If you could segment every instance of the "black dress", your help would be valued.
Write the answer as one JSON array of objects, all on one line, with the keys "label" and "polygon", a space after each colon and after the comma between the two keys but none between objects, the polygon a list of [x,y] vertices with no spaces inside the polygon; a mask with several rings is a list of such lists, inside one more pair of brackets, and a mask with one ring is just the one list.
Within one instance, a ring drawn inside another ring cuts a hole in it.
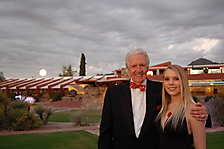
[{"label": "black dress", "polygon": [[171,128],[171,122],[169,121],[163,131],[161,124],[161,119],[160,119],[156,121],[155,122],[156,128],[159,134],[160,142],[159,149],[194,149],[193,142],[193,134],[188,134],[187,124],[185,118],[182,125],[180,124],[182,123],[178,122],[177,127],[175,130],[172,126]]}]

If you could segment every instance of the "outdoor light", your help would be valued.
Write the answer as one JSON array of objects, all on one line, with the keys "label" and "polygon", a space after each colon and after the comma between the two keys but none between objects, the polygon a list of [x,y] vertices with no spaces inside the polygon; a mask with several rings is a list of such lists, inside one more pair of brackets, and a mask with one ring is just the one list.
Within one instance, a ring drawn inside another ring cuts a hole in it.
[{"label": "outdoor light", "polygon": [[40,69],[39,73],[41,77],[42,75],[42,77],[46,76],[47,72],[46,69]]}]

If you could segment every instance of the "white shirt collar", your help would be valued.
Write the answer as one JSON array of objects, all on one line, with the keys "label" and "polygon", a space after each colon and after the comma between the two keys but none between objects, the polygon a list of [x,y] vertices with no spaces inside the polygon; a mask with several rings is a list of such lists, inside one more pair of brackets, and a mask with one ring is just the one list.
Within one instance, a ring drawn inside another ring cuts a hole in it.
[{"label": "white shirt collar", "polygon": [[[146,85],[147,79],[145,79],[143,83],[140,85]],[[135,82],[132,80],[131,78],[131,82]]]}]

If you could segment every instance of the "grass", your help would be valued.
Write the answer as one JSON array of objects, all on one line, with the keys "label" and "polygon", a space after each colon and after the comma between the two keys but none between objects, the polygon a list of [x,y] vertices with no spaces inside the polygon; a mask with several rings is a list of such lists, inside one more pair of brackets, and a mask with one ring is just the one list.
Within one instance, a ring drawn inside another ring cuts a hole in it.
[{"label": "grass", "polygon": [[50,116],[49,121],[50,122],[72,122],[70,118],[70,115],[76,113],[74,112],[78,112],[78,111],[83,113],[86,117],[87,116],[93,120],[93,122],[98,123],[100,123],[101,119],[101,112],[103,111],[99,110],[79,110],[77,111],[72,111],[66,112],[56,113]]},{"label": "grass", "polygon": [[[92,134],[84,131],[72,131],[68,132],[60,132],[41,134],[22,134],[16,135],[0,136],[0,148],[27,149],[41,149],[39,148],[55,149],[97,149],[97,144],[98,136]],[[223,144],[224,136],[224,131],[219,132],[207,133],[207,149],[223,149],[224,147],[224,142]]]},{"label": "grass", "polygon": [[[72,148],[79,149],[97,149],[97,144],[98,136],[92,134],[85,131],[72,131],[68,132],[57,132],[53,133],[35,134],[22,134],[14,135],[0,136],[0,148],[27,149],[37,149],[41,148],[56,149],[74,149]],[[224,136],[224,131],[219,132],[207,133],[207,149],[223,149],[224,147],[224,142],[223,144]],[[69,111],[71,112],[54,113],[49,119],[49,121],[60,122],[71,122],[70,117],[70,115],[78,111]],[[82,110],[78,110],[84,113],[84,115],[85,115],[93,119],[94,122],[100,122],[101,118],[101,111],[91,110],[92,111]]]},{"label": "grass", "polygon": [[16,135],[0,136],[0,148],[5,149],[38,149],[42,148],[53,149],[96,149],[97,147],[97,142],[98,136],[92,134],[84,131],[72,131],[68,132],[57,132],[53,133],[35,134],[22,134]]},{"label": "grass", "polygon": [[224,142],[223,144],[224,136],[224,131],[219,131],[221,132],[216,132],[208,133],[206,134],[207,140],[207,149],[224,149]]}]

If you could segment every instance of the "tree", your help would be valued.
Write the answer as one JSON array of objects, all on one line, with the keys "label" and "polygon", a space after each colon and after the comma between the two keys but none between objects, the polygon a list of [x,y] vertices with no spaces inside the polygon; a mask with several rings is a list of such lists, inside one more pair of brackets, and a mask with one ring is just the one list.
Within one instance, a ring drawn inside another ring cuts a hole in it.
[{"label": "tree", "polygon": [[79,76],[86,76],[85,65],[86,64],[85,59],[86,59],[84,53],[82,53],[81,56],[80,65]]},{"label": "tree", "polygon": [[43,123],[45,126],[48,122],[49,117],[53,114],[53,109],[51,108],[47,108],[42,106],[38,106],[34,108],[34,112],[39,115],[40,119]]},{"label": "tree", "polygon": [[4,73],[2,72],[0,72],[0,81],[4,81],[5,80]]},{"label": "tree", "polygon": [[73,73],[76,72],[72,70],[72,66],[70,65],[66,66],[62,66],[62,74],[59,74],[59,77],[62,77],[73,76]]}]

